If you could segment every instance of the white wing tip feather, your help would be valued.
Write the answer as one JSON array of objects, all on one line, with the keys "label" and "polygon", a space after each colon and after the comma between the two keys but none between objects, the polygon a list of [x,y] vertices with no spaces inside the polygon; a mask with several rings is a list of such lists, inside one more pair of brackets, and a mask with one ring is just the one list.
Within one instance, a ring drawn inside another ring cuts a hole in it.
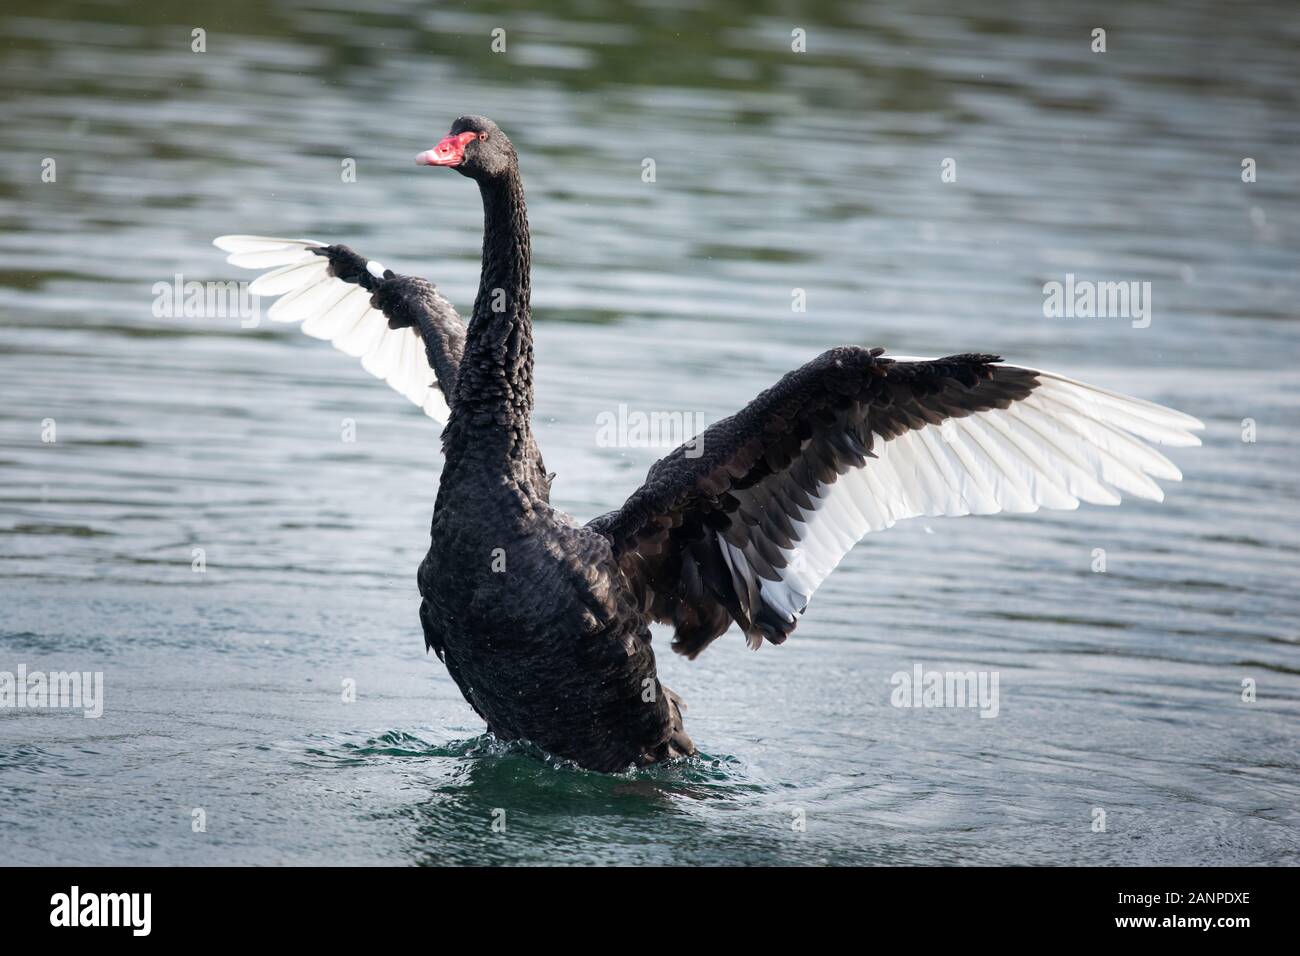
[{"label": "white wing tip feather", "polygon": [[[437,422],[444,425],[450,412],[439,387],[424,384],[435,373],[427,367],[417,334],[411,329],[390,330],[382,313],[367,305],[371,294],[363,288],[330,276],[326,260],[309,252],[325,244],[312,240],[231,234],[214,238],[213,245],[228,254],[226,262],[244,268],[265,270],[249,288],[258,295],[281,296],[267,314],[274,321],[301,322],[304,334],[329,341],[341,351],[361,358],[363,369],[383,380]],[[371,275],[382,279],[386,267],[371,259],[366,266]]]},{"label": "white wing tip feather", "polygon": [[325,245],[315,240],[259,236],[243,234],[229,234],[213,238],[213,245],[223,251],[232,253],[294,246],[305,247],[319,247]]},{"label": "white wing tip feather", "polygon": [[1165,438],[1149,438],[1153,443],[1182,447],[1192,447],[1202,445],[1201,439],[1192,432],[1205,430],[1205,424],[1196,417],[1160,404],[1087,384],[1060,374],[1039,370],[1034,370],[1041,380],[1058,383],[1069,391],[1079,393],[1094,399],[1107,406],[1112,406],[1165,431]]}]

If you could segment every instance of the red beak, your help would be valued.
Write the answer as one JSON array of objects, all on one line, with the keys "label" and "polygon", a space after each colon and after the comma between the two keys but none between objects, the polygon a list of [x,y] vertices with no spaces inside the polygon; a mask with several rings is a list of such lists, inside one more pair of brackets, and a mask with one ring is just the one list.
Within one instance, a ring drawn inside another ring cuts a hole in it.
[{"label": "red beak", "polygon": [[416,157],[416,165],[456,167],[464,160],[464,150],[467,144],[477,138],[478,133],[470,132],[465,132],[446,136],[433,148],[420,153]]}]

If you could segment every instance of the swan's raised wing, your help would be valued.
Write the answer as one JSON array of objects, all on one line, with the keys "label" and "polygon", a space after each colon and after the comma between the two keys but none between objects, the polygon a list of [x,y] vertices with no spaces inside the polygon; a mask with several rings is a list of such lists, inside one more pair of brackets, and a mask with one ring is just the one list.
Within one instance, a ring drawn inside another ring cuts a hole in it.
[{"label": "swan's raised wing", "polygon": [[674,650],[694,657],[735,620],[753,647],[785,641],[819,585],[860,538],[909,517],[1075,509],[1080,501],[1117,505],[1122,493],[1160,501],[1164,495],[1154,479],[1180,480],[1181,472],[1151,445],[1198,445],[1199,420],[1162,406],[1106,391],[1051,373],[1002,364],[996,355],[969,355],[902,361],[884,357],[882,349],[834,348],[786,377],[739,413],[714,425],[652,467],[645,482],[619,510],[593,520],[589,527],[609,537],[621,566],[656,620],[675,624]]},{"label": "swan's raised wing", "polygon": [[213,240],[216,246],[229,254],[227,262],[248,269],[270,269],[251,283],[250,292],[262,296],[280,296],[267,313],[273,321],[302,323],[303,333],[329,341],[340,350],[360,359],[364,369],[384,380],[438,422],[445,423],[465,339],[465,325],[449,302],[428,281],[399,275],[341,245],[326,245],[313,241],[230,234]]}]

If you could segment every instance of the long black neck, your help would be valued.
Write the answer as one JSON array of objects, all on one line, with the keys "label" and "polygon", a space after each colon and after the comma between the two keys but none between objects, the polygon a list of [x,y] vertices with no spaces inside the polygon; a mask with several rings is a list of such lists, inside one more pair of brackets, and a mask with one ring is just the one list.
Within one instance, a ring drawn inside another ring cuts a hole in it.
[{"label": "long black neck", "polygon": [[516,170],[506,176],[480,182],[485,222],[480,285],[468,328],[465,348],[457,378],[451,416],[443,436],[448,465],[470,459],[517,475],[535,449],[529,425],[533,404],[533,348],[530,309],[530,239],[522,183]]}]

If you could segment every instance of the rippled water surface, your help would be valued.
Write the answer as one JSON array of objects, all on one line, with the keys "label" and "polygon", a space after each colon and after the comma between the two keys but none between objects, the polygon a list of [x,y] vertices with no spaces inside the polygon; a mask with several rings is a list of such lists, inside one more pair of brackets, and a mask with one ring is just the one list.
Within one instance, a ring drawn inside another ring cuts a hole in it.
[{"label": "rippled water surface", "polygon": [[[9,861],[109,863],[1299,863],[1300,654],[1297,650],[1300,232],[1300,22],[1289,5],[1123,4],[1102,15],[1056,4],[804,3],[794,18],[775,3],[571,0],[539,6],[292,0],[271,4],[56,3],[0,13],[0,669],[103,671],[106,709],[98,721],[63,711],[0,710],[0,827]],[[345,242],[401,271],[430,276],[465,311],[476,287],[481,215],[475,190],[458,176],[411,164],[464,111],[493,116],[520,147],[534,233],[539,433],[560,505],[583,519],[618,506],[659,452],[597,445],[595,418],[619,405],[725,416],[788,370],[835,343],[879,345],[907,354],[987,350],[1168,403],[1207,422],[1205,447],[1174,452],[1187,477],[1164,501],[1031,516],[907,522],[860,545],[826,584],[788,644],[750,654],[733,632],[691,664],[660,647],[661,674],[691,705],[686,722],[704,757],[622,776],[592,775],[489,739],[438,661],[423,651],[414,584],[441,468],[437,428],[346,357],[288,327],[154,314],[155,282],[242,278],[208,243],[222,232],[289,234]],[[1000,713],[890,707],[890,675],[916,666],[999,673]],[[1066,277],[1152,282],[1153,320],[1043,318],[1043,284]],[[1089,52],[1089,33],[1107,27],[1108,53]],[[807,30],[807,53],[790,52],[793,28]],[[1258,181],[1242,183],[1242,158],[1257,161]],[[792,289],[806,290],[807,312],[791,312]],[[941,182],[943,159],[956,159],[957,182]],[[506,29],[507,52],[489,49],[495,27]]]}]

